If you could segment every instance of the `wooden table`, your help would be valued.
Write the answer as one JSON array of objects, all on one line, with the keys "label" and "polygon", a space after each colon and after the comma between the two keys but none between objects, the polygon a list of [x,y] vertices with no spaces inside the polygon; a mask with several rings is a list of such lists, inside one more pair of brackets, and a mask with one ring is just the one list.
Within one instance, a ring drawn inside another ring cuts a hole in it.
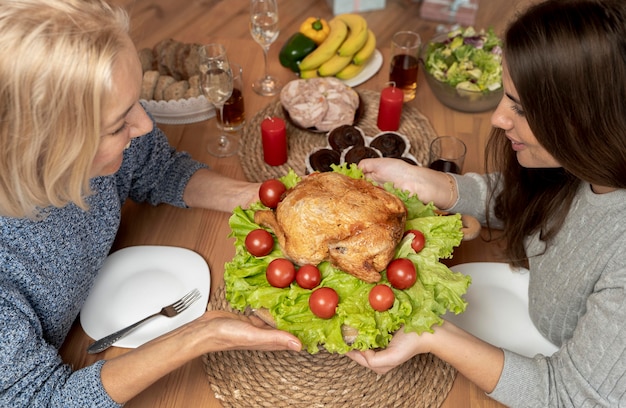
[{"label": "wooden table", "polygon": [[[121,226],[113,250],[136,245],[166,245],[187,248],[199,253],[210,264],[213,290],[223,281],[223,264],[234,256],[233,239],[227,239],[229,214],[197,209],[179,209],[164,205],[155,207],[129,202],[124,206]],[[441,135],[454,135],[464,140],[468,149],[464,172],[481,172],[483,168],[484,148],[490,128],[490,112],[475,114],[465,114],[446,108],[436,100],[420,71],[417,97],[410,104],[420,110],[431,122],[436,132]],[[210,26],[209,20],[196,20],[196,25],[177,25],[162,27],[165,36],[171,36],[182,41],[197,42],[218,41],[224,44],[231,59],[244,67],[244,95],[246,112],[249,118],[273,101],[276,97],[261,97],[253,92],[249,84],[263,73],[262,52],[260,47],[250,39],[246,25],[238,27],[237,36],[224,28],[225,37],[206,33]],[[161,379],[126,405],[131,408],[182,407],[218,408],[222,405],[214,397],[205,375],[202,361],[198,358]],[[173,146],[188,152],[196,159],[206,163],[219,172],[238,179],[245,179],[238,156],[218,159],[209,155],[204,148],[209,138],[217,136],[215,118],[202,122],[184,125],[161,125]],[[133,31],[133,37],[139,48],[156,43],[160,38],[145,27],[157,26],[161,21],[151,21],[149,16],[163,18],[164,6],[178,17],[194,15],[187,7],[174,12],[168,0],[119,0],[115,3],[130,7],[133,18],[143,29]],[[309,0],[298,2],[279,0],[281,10],[298,7],[300,14],[289,17],[289,27],[272,48],[270,54],[270,71],[284,82],[295,78],[294,74],[279,65],[277,56],[281,43],[306,15],[328,15],[329,11],[324,1]],[[92,340],[84,332],[78,323],[74,325],[61,350],[64,360],[76,369],[90,364],[99,359],[108,359],[128,351],[114,347],[98,355],[87,355],[85,350]],[[459,374],[442,407],[496,408],[503,406],[489,398],[479,389]],[[454,251],[454,257],[448,264],[483,261],[500,261],[500,250],[496,245],[479,239],[465,242]],[[405,9],[417,14],[418,4],[407,0],[388,0],[387,10],[364,13],[372,28],[380,27],[381,37],[390,38],[391,32],[383,17],[393,12],[406,20]],[[210,21],[220,21],[226,12],[231,18],[227,27],[232,27],[233,19],[247,20],[247,2],[240,1],[196,2],[188,8],[213,6]],[[357,88],[380,91],[388,80],[389,42],[381,41],[379,47],[384,57],[384,64],[378,74]],[[493,14],[494,10],[488,7],[492,4],[502,12],[502,4],[497,0],[483,0],[480,5],[489,8],[477,17],[484,20],[482,26],[503,26],[502,15]],[[425,36],[433,32],[436,23],[419,21]],[[508,16],[515,10],[507,7]],[[520,0],[515,4],[528,3]]]}]

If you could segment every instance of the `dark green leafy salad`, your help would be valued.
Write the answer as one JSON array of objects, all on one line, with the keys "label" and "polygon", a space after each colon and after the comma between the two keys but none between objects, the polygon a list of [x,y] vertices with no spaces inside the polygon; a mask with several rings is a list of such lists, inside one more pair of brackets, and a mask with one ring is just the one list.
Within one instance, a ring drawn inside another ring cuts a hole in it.
[{"label": "dark green leafy salad", "polygon": [[[394,259],[405,258],[412,262],[417,273],[417,279],[411,287],[401,290],[395,288],[388,282],[386,270],[382,272],[382,280],[376,284],[368,283],[338,269],[325,261],[317,265],[322,277],[319,287],[333,288],[339,297],[336,313],[329,319],[317,317],[309,308],[309,299],[314,290],[301,288],[295,281],[285,288],[270,286],[266,277],[266,270],[271,261],[284,256],[272,233],[275,243],[268,255],[255,257],[246,249],[245,240],[249,233],[262,227],[254,222],[255,211],[269,209],[259,201],[253,204],[248,209],[236,208],[230,218],[231,236],[235,238],[236,253],[233,259],[225,265],[225,279],[226,297],[233,308],[243,311],[248,307],[255,309],[267,309],[273,316],[277,328],[293,333],[301,340],[305,349],[312,354],[318,353],[320,345],[330,353],[345,353],[352,349],[366,350],[386,347],[391,339],[394,332],[404,326],[404,330],[419,333],[432,330],[433,325],[442,323],[442,315],[449,311],[459,314],[465,310],[467,304],[462,297],[470,284],[470,277],[452,271],[439,259],[450,258],[454,247],[459,245],[463,236],[461,218],[459,214],[443,216],[438,214],[433,204],[424,204],[416,196],[395,188],[391,183],[386,183],[383,189],[394,194],[404,202],[407,210],[406,230],[417,230],[422,232],[425,238],[424,248],[417,253],[412,247],[413,234],[406,234],[396,248]],[[371,289],[380,284],[390,286],[395,297],[391,307],[387,310],[380,312],[373,309],[368,300]],[[362,180],[365,176],[356,165],[333,166],[333,171]],[[342,335],[343,324],[355,329],[359,332],[353,344],[346,344]],[[288,190],[302,180],[293,170],[280,179]]]}]

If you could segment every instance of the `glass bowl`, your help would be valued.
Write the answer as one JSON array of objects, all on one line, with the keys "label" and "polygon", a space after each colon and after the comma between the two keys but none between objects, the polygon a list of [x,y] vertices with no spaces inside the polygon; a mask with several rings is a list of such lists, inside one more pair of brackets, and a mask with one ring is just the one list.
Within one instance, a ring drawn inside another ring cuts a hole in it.
[{"label": "glass bowl", "polygon": [[[421,61],[426,81],[434,94],[441,103],[450,108],[458,111],[470,113],[484,112],[492,109],[497,106],[503,95],[503,88],[501,85],[498,89],[491,91],[475,91],[464,89],[458,89],[451,85],[444,82],[440,81],[428,72],[425,63],[429,46],[424,46],[422,52]],[[443,33],[435,36],[430,42],[443,42],[447,37],[447,33]]]}]

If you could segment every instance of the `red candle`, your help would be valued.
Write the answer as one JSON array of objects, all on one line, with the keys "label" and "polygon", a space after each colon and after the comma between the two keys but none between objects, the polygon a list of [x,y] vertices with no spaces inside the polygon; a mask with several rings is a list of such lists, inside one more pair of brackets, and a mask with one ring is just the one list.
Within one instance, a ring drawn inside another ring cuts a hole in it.
[{"label": "red candle", "polygon": [[264,157],[264,161],[271,166],[278,166],[287,162],[287,143],[285,122],[281,118],[275,117],[268,117],[262,121],[261,125],[262,137],[262,142]]},{"label": "red candle", "polygon": [[397,131],[399,127],[402,110],[404,95],[402,90],[394,86],[390,86],[383,89],[381,93],[379,107],[377,125],[381,131]]}]

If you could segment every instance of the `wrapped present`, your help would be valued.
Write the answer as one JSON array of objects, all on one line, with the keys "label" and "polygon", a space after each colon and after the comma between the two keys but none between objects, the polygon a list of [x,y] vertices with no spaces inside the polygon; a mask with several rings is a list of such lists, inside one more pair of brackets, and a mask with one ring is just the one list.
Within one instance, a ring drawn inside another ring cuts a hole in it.
[{"label": "wrapped present", "polygon": [[474,26],[476,14],[478,10],[478,0],[424,0],[420,10],[420,14],[423,19],[449,23],[454,23],[466,26]]},{"label": "wrapped present", "polygon": [[386,0],[327,0],[328,3],[333,12],[334,15],[342,14],[345,13],[360,12],[376,10],[385,8]]}]

